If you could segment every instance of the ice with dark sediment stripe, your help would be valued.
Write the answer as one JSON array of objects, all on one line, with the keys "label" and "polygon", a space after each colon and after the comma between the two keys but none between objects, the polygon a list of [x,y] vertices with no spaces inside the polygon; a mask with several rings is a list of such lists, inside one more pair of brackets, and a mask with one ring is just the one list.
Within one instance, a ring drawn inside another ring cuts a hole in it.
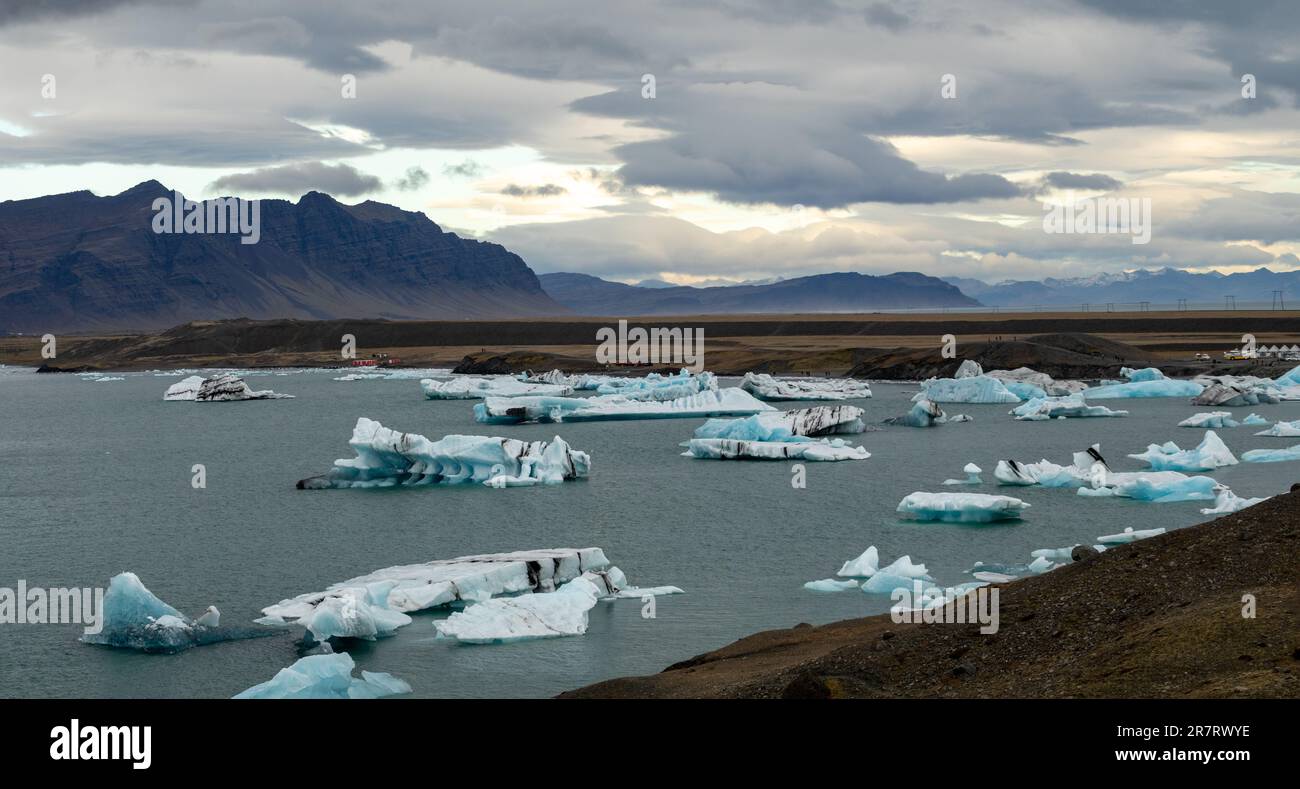
[{"label": "ice with dark sediment stripe", "polygon": [[1098,464],[1108,469],[1106,462],[1100,453],[1100,444],[1094,444],[1086,450],[1074,453],[1071,465],[1062,466],[1043,459],[1036,463],[1023,463],[1012,460],[1000,460],[995,468],[994,475],[1000,484],[1020,486],[1040,485],[1044,487],[1072,487],[1089,484],[1093,477],[1093,467]]},{"label": "ice with dark sediment stripe", "polygon": [[252,390],[240,376],[229,374],[224,374],[205,378],[197,375],[188,377],[168,388],[163,397],[164,401],[218,402],[235,401],[277,399],[293,399],[292,395],[280,394],[270,390]]},{"label": "ice with dark sediment stripe", "polygon": [[873,397],[868,383],[851,379],[831,379],[819,378],[789,379],[777,378],[770,375],[747,372],[740,387],[763,400],[776,401],[803,400],[838,400],[868,398]]},{"label": "ice with dark sediment stripe", "polygon": [[738,388],[732,387],[715,390],[708,390],[670,400],[636,400],[620,395],[602,395],[590,398],[540,397],[496,398],[490,397],[474,406],[474,417],[478,422],[493,424],[514,424],[534,422],[560,422],[742,416],[777,410]]},{"label": "ice with dark sediment stripe", "polygon": [[444,381],[427,378],[420,380],[420,385],[425,398],[433,400],[452,399],[480,399],[488,397],[565,396],[572,394],[574,390],[571,386],[543,383],[525,383],[511,376],[499,376],[489,378],[467,377],[457,377]]}]

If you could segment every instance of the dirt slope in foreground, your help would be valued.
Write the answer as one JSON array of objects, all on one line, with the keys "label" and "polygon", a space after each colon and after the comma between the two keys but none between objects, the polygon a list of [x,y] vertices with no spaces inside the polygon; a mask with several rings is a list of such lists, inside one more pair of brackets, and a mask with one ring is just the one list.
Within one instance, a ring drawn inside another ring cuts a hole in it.
[{"label": "dirt slope in foreground", "polygon": [[[1000,631],[982,636],[977,625],[893,623],[888,615],[759,633],[649,676],[613,679],[562,695],[585,698],[696,697],[768,698],[798,697],[1300,697],[1300,493],[1292,492],[1229,516],[1121,547],[1042,575],[1000,585]],[[1244,594],[1257,598],[1256,617],[1242,617]]]}]

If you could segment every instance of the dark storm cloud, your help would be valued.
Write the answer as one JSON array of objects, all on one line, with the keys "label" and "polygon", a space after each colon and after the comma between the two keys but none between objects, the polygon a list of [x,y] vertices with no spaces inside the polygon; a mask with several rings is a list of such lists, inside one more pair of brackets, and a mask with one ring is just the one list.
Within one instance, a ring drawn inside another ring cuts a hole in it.
[{"label": "dark storm cloud", "polygon": [[1048,172],[1042,179],[1040,186],[1043,191],[1054,190],[1068,190],[1073,189],[1103,191],[1112,191],[1123,186],[1122,182],[1112,177],[1100,173],[1090,174],[1081,174],[1063,171]]},{"label": "dark storm cloud", "polygon": [[305,162],[228,175],[216,179],[209,188],[237,193],[242,191],[281,194],[295,196],[311,191],[319,191],[335,196],[356,196],[381,190],[384,186],[379,178],[366,174],[347,164],[329,165],[319,162]]},{"label": "dark storm cloud", "polygon": [[[102,13],[120,7],[130,5],[167,2],[170,0],[5,0],[0,6],[0,27],[15,22],[28,22],[46,19],[65,19]],[[175,0],[174,5],[191,5],[198,0]]]}]

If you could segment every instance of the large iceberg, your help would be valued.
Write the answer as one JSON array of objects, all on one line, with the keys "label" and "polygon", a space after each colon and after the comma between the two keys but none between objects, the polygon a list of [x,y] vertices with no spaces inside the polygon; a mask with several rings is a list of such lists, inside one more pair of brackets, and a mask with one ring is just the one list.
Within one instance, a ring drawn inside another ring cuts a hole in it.
[{"label": "large iceberg", "polygon": [[1282,462],[1300,460],[1300,444],[1289,448],[1279,449],[1257,449],[1244,452],[1241,458],[1244,462],[1257,463]]},{"label": "large iceberg", "polygon": [[589,398],[542,397],[488,398],[474,406],[475,419],[481,423],[512,424],[531,422],[547,422],[711,417],[716,416],[741,416],[777,410],[739,388],[731,387],[717,390],[709,390],[667,401],[643,401],[630,399],[622,395],[605,395]]},{"label": "large iceberg", "polygon": [[1200,394],[1203,387],[1196,382],[1171,379],[1131,381],[1126,383],[1104,385],[1088,388],[1082,392],[1086,400],[1129,398],[1181,397],[1194,397]]},{"label": "large iceberg", "polygon": [[1277,422],[1267,429],[1254,434],[1258,436],[1279,437],[1295,437],[1300,436],[1300,419],[1288,422],[1282,421]]},{"label": "large iceberg", "polygon": [[1213,478],[1205,476],[1191,476],[1175,471],[1158,471],[1113,473],[1100,466],[1094,466],[1091,486],[1080,487],[1077,491],[1080,496],[1103,497],[1112,496],[1156,503],[1210,500],[1216,499],[1216,491],[1220,486]]},{"label": "large iceberg", "polygon": [[1007,496],[985,494],[945,492],[941,493],[915,492],[905,497],[898,505],[897,512],[916,520],[969,523],[982,523],[1020,518],[1022,512],[1031,506],[1022,500]]},{"label": "large iceberg", "polygon": [[435,442],[417,434],[394,431],[373,420],[360,417],[349,442],[357,457],[338,459],[328,473],[298,481],[298,489],[361,488],[466,483],[480,483],[495,487],[558,483],[587,476],[591,467],[588,453],[573,449],[557,435],[551,442],[480,436],[449,435]]},{"label": "large iceberg", "polygon": [[1062,466],[1043,459],[1036,463],[1023,463],[1012,460],[999,460],[993,475],[1001,484],[1019,486],[1039,485],[1045,487],[1073,487],[1089,484],[1095,476],[1094,467],[1098,465],[1105,469],[1109,469],[1100,452],[1099,445],[1095,444],[1083,451],[1074,453],[1071,465]]},{"label": "large iceberg", "polygon": [[1012,370],[994,370],[987,373],[988,376],[1001,380],[1008,389],[1024,399],[1031,399],[1039,397],[1065,397],[1082,391],[1088,387],[1083,382],[1072,380],[1055,380],[1047,374],[1023,366]]},{"label": "large iceberg", "polygon": [[233,697],[237,699],[370,699],[411,693],[409,684],[386,673],[362,671],[361,678],[351,677],[356,662],[346,653],[333,654],[309,655],[298,660],[291,666],[280,670],[272,679],[249,688]]},{"label": "large iceberg", "polygon": [[420,385],[425,397],[432,400],[447,399],[481,399],[487,397],[562,396],[571,395],[574,390],[570,386],[545,383],[526,383],[509,376],[499,376],[491,378],[458,377],[445,381],[439,381],[428,378],[420,380]]},{"label": "large iceberg", "polygon": [[1201,406],[1238,407],[1281,402],[1280,396],[1271,390],[1271,382],[1266,386],[1256,386],[1240,383],[1229,383],[1214,381],[1205,386],[1203,390],[1192,399],[1191,404]]},{"label": "large iceberg", "polygon": [[695,439],[689,440],[687,451],[682,455],[702,459],[800,460],[818,461],[864,460],[870,458],[870,453],[863,446],[853,447],[842,439],[825,439],[778,441],[753,441],[713,438]]},{"label": "large iceberg", "polygon": [[1130,413],[1124,410],[1113,410],[1106,407],[1089,405],[1081,393],[1062,397],[1035,397],[1008,412],[1018,420],[1025,421],[1039,421],[1062,418],[1125,417]]},{"label": "large iceberg", "polygon": [[1171,441],[1161,445],[1151,444],[1145,452],[1127,456],[1145,462],[1154,470],[1191,471],[1207,471],[1226,466],[1238,464],[1238,460],[1213,430],[1207,430],[1201,443],[1194,449],[1182,450],[1178,445]]},{"label": "large iceberg", "polygon": [[868,384],[852,379],[779,379],[770,375],[747,372],[740,386],[760,399],[772,401],[801,400],[837,400],[871,398],[872,394]]},{"label": "large iceberg", "polygon": [[1002,380],[984,375],[944,379],[935,378],[921,382],[921,390],[913,399],[914,403],[926,400],[936,403],[1018,403],[1023,399],[1009,390]]},{"label": "large iceberg", "polygon": [[721,438],[751,441],[787,441],[801,437],[818,437],[839,434],[854,434],[864,432],[865,427],[861,419],[864,410],[855,406],[840,405],[836,406],[815,406],[810,408],[785,411],[771,411],[740,418],[726,419],[709,419],[693,433],[696,438]]},{"label": "large iceberg", "polygon": [[192,620],[154,595],[133,572],[124,572],[112,577],[101,606],[102,627],[99,633],[85,633],[81,639],[84,643],[134,649],[149,652],[174,653],[198,646],[224,641],[269,635],[264,631],[248,628],[219,627],[219,610],[211,606],[196,620]]},{"label": "large iceberg", "polygon": [[188,377],[168,388],[163,397],[163,401],[182,401],[213,402],[276,399],[293,399],[292,395],[280,394],[270,390],[253,391],[241,377],[229,373],[206,378],[197,375]]}]

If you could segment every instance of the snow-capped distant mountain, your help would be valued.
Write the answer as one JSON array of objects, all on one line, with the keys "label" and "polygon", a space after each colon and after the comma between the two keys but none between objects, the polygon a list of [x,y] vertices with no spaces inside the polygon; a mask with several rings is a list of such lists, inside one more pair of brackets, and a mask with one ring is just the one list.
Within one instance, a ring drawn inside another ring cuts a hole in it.
[{"label": "snow-capped distant mountain", "polygon": [[1274,291],[1280,290],[1285,303],[1300,303],[1300,271],[1275,272],[1264,267],[1250,272],[1227,274],[1216,272],[1197,273],[1171,268],[1099,274],[1080,278],[1048,278],[1041,281],[1006,281],[991,283],[969,278],[948,277],[944,280],[958,287],[966,294],[989,306],[1030,307],[1042,305],[1121,304],[1131,306],[1145,301],[1155,305],[1174,305],[1185,299],[1189,305],[1223,306],[1227,297],[1233,297],[1238,305],[1272,303]]}]

